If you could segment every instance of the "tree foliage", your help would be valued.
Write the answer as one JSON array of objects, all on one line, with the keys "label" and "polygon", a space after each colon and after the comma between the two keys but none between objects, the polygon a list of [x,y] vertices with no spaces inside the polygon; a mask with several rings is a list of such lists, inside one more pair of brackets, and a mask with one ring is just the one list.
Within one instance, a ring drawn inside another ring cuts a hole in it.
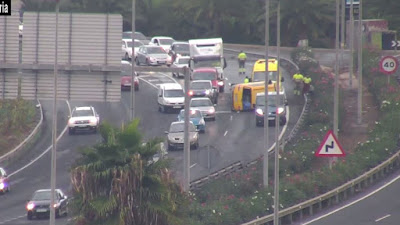
[{"label": "tree foliage", "polygon": [[103,141],[94,145],[81,150],[81,157],[71,169],[71,179],[75,198],[73,202],[74,208],[78,209],[79,218],[76,224],[113,224],[117,225],[152,224],[156,225],[179,224],[178,208],[183,201],[183,196],[178,185],[173,180],[168,169],[169,162],[162,159],[156,162],[151,162],[153,156],[159,149],[160,139],[156,138],[142,144],[142,137],[138,127],[139,120],[135,120],[122,129],[117,129],[106,123],[101,124],[100,131]]}]

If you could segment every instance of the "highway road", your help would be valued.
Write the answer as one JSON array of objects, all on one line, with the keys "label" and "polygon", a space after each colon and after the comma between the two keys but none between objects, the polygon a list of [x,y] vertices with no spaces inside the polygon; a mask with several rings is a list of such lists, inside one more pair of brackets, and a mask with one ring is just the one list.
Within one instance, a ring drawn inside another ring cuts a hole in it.
[{"label": "highway road", "polygon": [[335,225],[339,224],[344,225],[398,225],[400,220],[400,214],[398,213],[400,205],[400,199],[397,198],[400,187],[400,172],[398,171],[390,177],[371,187],[360,195],[343,204],[329,210],[325,210],[313,218],[307,220],[307,222],[300,222],[297,224],[308,225]]},{"label": "highway road", "polygon": [[[228,85],[224,94],[220,95],[217,110],[218,114],[216,121],[207,122],[207,128],[205,134],[200,134],[200,149],[191,151],[191,180],[196,179],[227,166],[232,163],[240,160],[244,163],[256,159],[263,151],[263,129],[255,126],[254,114],[250,112],[231,112],[229,99],[230,91]],[[45,128],[42,136],[38,143],[26,154],[19,160],[5,168],[11,176],[11,192],[0,196],[0,224],[49,224],[47,219],[30,221],[26,220],[25,204],[35,190],[50,187],[50,153],[51,141],[52,101],[44,101],[42,104],[45,114],[44,122]],[[91,105],[95,107],[99,113],[102,120],[106,120],[117,126],[128,121],[129,114],[130,92],[123,92],[121,102],[117,103],[73,102],[68,103],[60,101],[58,105],[58,134],[62,135],[57,146],[57,187],[63,189],[69,196],[70,182],[68,170],[74,161],[78,157],[77,150],[82,147],[94,144],[100,140],[100,136],[94,134],[70,135],[63,133],[66,123],[70,108],[76,106]],[[163,114],[157,111],[156,88],[158,83],[178,82],[182,84],[183,80],[173,80],[169,74],[144,73],[140,75],[141,83],[140,91],[136,92],[136,114],[141,120],[140,126],[143,130],[145,140],[156,136],[165,137],[164,131],[168,129],[170,123],[176,119],[177,113]],[[230,83],[240,83],[245,79],[243,75],[239,77],[237,70],[236,55],[227,55],[228,66],[225,70],[225,75]],[[289,131],[293,126],[302,109],[301,101],[295,101],[290,93],[288,97],[290,110],[290,118],[287,126]],[[175,151],[168,154],[176,160],[174,169],[178,180],[182,178],[182,151]],[[270,145],[274,143],[274,127],[269,127]],[[246,66],[249,75],[255,59],[250,59]],[[287,90],[291,90],[289,77],[284,72],[287,82],[283,83]],[[70,217],[57,219],[57,224],[66,224]],[[210,168],[208,168],[208,145],[210,150]]]}]

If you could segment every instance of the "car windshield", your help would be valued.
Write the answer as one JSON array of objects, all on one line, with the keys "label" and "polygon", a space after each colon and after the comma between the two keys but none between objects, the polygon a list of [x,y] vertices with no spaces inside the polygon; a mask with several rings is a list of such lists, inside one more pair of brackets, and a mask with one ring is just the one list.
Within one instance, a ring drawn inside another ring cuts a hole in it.
[{"label": "car windshield", "polygon": [[189,58],[182,58],[178,59],[178,64],[188,64],[189,62]]},{"label": "car windshield", "polygon": [[192,100],[190,104],[190,107],[200,107],[209,106],[213,106],[213,105],[210,99],[200,99],[198,100]]},{"label": "car windshield", "polygon": [[216,80],[217,78],[217,74],[212,72],[196,72],[192,74],[193,81],[194,80]]},{"label": "car windshield", "polygon": [[93,116],[93,111],[89,109],[85,110],[87,109],[83,110],[74,110],[72,113],[72,117],[78,117]]},{"label": "car windshield", "polygon": [[[256,99],[256,105],[259,106],[265,106],[265,96],[263,95],[261,96],[257,96]],[[268,98],[268,105],[271,106],[276,106],[276,96],[275,94],[273,95],[269,95]],[[284,103],[284,97],[283,95],[279,95],[279,104],[277,105],[283,105]]]},{"label": "car windshield", "polygon": [[163,45],[170,45],[175,41],[172,39],[159,39],[160,44]]},{"label": "car windshield", "polygon": [[179,90],[179,89],[177,90],[165,90],[164,92],[164,96],[167,97],[184,97],[184,93],[183,90]]},{"label": "car windshield", "polygon": [[[146,39],[145,35],[139,32],[135,32],[134,37],[135,39],[142,40],[146,40]],[[125,39],[131,39],[132,37],[132,32],[123,32],[123,34],[122,38]]]},{"label": "car windshield", "polygon": [[160,47],[151,47],[147,48],[149,54],[166,54],[166,52]]},{"label": "car windshield", "polygon": [[[201,116],[201,112],[198,110],[190,110],[190,118],[200,118]],[[180,115],[181,118],[185,118],[185,114],[184,110],[181,110]]]},{"label": "car windshield", "polygon": [[191,85],[192,89],[211,89],[212,87],[211,83],[209,82],[193,82]]},{"label": "car windshield", "polygon": [[189,45],[187,44],[178,44],[174,45],[174,50],[178,52],[182,52],[189,51]]},{"label": "car windshield", "polygon": [[[180,133],[184,132],[184,123],[173,123],[175,124],[171,124],[170,128],[169,133]],[[196,130],[196,129],[192,123],[190,123],[189,126],[189,131],[191,132],[195,132]]]},{"label": "car windshield", "polygon": [[[265,81],[265,72],[263,71],[259,71],[261,72],[254,72],[254,77],[253,82],[264,81]],[[277,81],[277,72],[275,71],[273,72],[269,72],[269,79],[273,81]]]},{"label": "car windshield", "polygon": [[[134,45],[134,47],[139,47],[143,45],[143,43],[139,41],[135,40]],[[130,45],[129,47],[131,47]]]},{"label": "car windshield", "polygon": [[[51,198],[51,192],[50,190],[48,191],[43,191],[35,192],[32,198],[32,200],[38,201],[43,200],[50,200]],[[55,196],[55,199],[57,199],[57,193]]]}]

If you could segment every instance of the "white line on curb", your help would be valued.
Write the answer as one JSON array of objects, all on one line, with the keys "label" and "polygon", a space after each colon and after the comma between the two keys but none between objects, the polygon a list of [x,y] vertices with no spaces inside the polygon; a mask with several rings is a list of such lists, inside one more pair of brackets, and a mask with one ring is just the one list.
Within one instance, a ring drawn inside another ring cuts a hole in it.
[{"label": "white line on curb", "polygon": [[190,168],[192,168],[198,164],[196,163],[195,163],[191,165]]},{"label": "white line on curb", "polygon": [[380,218],[375,220],[375,222],[381,221],[382,220],[391,216],[392,215],[388,214]]},{"label": "white line on curb", "polygon": [[224,136],[226,136],[228,132],[227,129],[224,134]]},{"label": "white line on curb", "polygon": [[[9,178],[10,177],[16,174],[30,166],[42,157],[51,149],[52,149],[52,145],[51,145],[43,152],[37,157],[27,164],[21,168],[9,174]],[[64,135],[67,130],[68,126],[66,125],[64,129],[61,133],[57,138],[57,141]],[[67,99],[66,101],[69,111],[70,115],[71,113],[71,108],[69,103]]]}]

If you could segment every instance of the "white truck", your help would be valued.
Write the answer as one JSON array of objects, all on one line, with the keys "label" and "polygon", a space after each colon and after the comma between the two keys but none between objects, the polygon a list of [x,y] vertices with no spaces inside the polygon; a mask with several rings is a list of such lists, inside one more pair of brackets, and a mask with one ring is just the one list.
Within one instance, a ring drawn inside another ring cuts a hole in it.
[{"label": "white truck", "polygon": [[189,65],[192,71],[201,68],[215,68],[218,72],[218,85],[221,93],[224,91],[225,81],[223,70],[227,67],[226,60],[223,55],[223,42],[222,38],[211,38],[209,39],[192,39],[188,41],[189,43],[190,57],[191,57]]}]

